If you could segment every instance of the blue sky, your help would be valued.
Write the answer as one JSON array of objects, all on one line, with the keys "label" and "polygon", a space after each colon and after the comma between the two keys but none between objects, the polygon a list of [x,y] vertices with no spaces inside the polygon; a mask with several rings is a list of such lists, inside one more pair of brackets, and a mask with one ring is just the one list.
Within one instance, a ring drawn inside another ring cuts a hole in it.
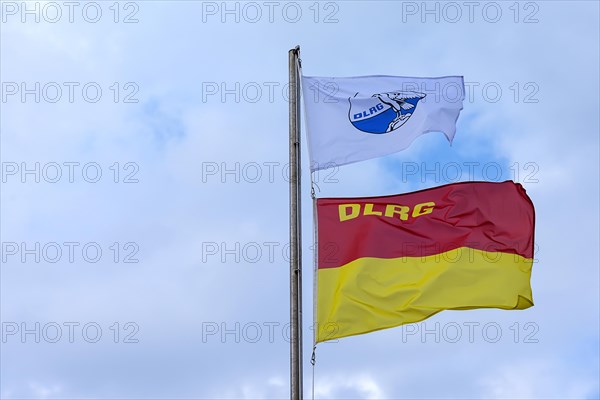
[{"label": "blue sky", "polygon": [[[403,152],[315,175],[319,196],[362,196],[398,193],[449,183],[448,164],[459,165],[462,180],[491,178],[487,165],[522,183],[536,206],[536,260],[532,280],[535,307],[523,311],[481,310],[441,313],[411,328],[396,328],[319,345],[314,385],[316,398],[550,398],[599,399],[599,207],[599,5],[592,1],[478,2],[471,7],[461,2],[235,2],[159,1],[76,3],[71,11],[64,2],[26,2],[31,14],[24,13],[24,3],[3,1],[0,33],[2,202],[0,232],[2,237],[0,398],[194,398],[284,398],[288,396],[288,260],[288,187],[285,177],[288,152],[287,51],[299,43],[304,74],[318,76],[396,75],[409,76],[463,75],[474,92],[465,101],[451,148],[442,134],[428,133]],[[312,214],[308,173],[303,173],[305,394],[311,394],[310,346],[312,310]],[[308,155],[304,152],[304,169],[308,172]]]}]

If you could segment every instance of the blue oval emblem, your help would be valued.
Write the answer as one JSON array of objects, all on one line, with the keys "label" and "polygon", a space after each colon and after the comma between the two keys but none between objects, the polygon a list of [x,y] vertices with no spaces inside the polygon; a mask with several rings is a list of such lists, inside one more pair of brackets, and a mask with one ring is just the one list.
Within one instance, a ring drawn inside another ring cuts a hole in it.
[{"label": "blue oval emblem", "polygon": [[414,111],[418,102],[426,96],[425,94],[411,91],[398,91],[375,94],[369,97],[359,97],[357,92],[354,97],[349,98],[350,107],[349,114],[349,119],[354,127],[364,132],[375,134],[382,134],[391,132],[399,128],[406,123]]}]

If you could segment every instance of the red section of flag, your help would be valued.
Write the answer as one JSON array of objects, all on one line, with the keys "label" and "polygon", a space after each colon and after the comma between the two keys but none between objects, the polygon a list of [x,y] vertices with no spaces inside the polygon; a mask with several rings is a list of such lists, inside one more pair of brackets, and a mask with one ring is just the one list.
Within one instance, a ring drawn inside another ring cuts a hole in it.
[{"label": "red section of flag", "polygon": [[[430,256],[463,247],[492,252],[499,252],[515,254],[528,258],[533,258],[534,207],[523,187],[517,183],[507,181],[502,183],[482,182],[470,182],[458,183],[400,195],[362,198],[325,198],[317,200],[318,236],[318,268],[338,268],[358,258],[367,257],[389,258]],[[342,218],[340,222],[340,205]]]}]

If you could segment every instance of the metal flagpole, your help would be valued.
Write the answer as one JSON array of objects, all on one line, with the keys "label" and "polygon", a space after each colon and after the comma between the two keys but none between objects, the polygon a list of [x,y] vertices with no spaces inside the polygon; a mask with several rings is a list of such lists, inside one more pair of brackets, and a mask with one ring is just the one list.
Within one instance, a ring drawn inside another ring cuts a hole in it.
[{"label": "metal flagpole", "polygon": [[291,389],[291,400],[302,400],[302,315],[301,234],[301,163],[299,99],[300,92],[298,62],[300,48],[298,46],[288,51],[289,61],[289,138],[290,198],[290,319],[291,331],[290,335]]}]

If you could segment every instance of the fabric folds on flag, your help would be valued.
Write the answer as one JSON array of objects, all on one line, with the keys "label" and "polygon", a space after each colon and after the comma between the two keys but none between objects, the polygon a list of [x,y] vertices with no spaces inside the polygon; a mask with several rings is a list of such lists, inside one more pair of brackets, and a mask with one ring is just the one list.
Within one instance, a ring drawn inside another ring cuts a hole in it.
[{"label": "fabric folds on flag", "polygon": [[421,321],[443,310],[459,310],[479,308],[523,309],[533,306],[530,282],[534,248],[534,207],[522,186],[511,181],[501,183],[483,182],[457,183],[406,194],[364,198],[324,198],[316,200],[318,231],[316,336],[315,343]]},{"label": "fabric folds on flag", "polygon": [[302,88],[306,119],[311,171],[333,167],[387,155],[406,149],[419,136],[432,131],[443,132],[451,143],[456,130],[456,122],[462,109],[465,92],[463,77],[453,76],[434,78],[420,78],[389,76],[371,76],[344,78],[302,76]]}]

